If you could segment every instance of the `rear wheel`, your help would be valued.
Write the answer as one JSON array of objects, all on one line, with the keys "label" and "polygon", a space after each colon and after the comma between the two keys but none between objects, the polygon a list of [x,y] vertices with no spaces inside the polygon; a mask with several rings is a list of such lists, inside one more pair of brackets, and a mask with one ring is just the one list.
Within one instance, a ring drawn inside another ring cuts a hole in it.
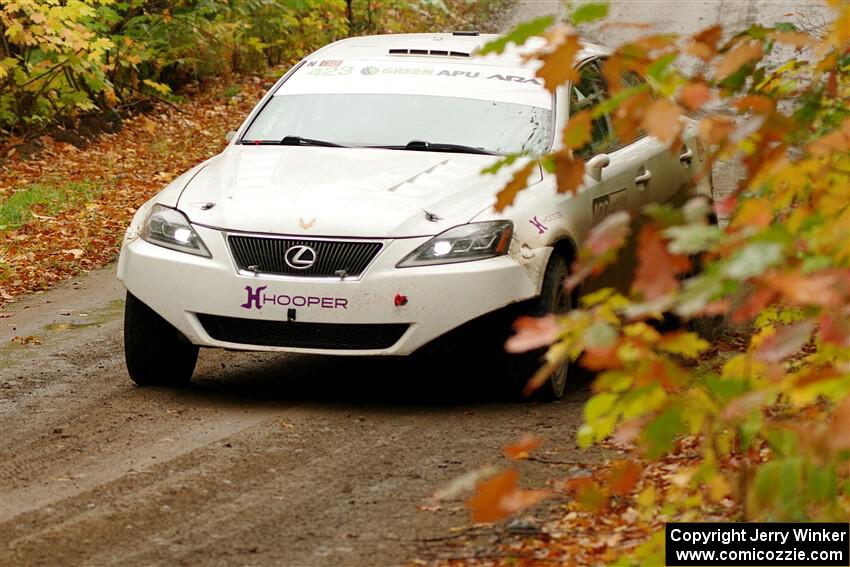
[{"label": "rear wheel", "polygon": [[145,304],[128,292],[126,296],[124,324],[124,346],[126,366],[131,379],[140,386],[155,385],[174,386],[185,385],[190,381],[198,356],[198,347],[188,342],[177,330]]},{"label": "rear wheel", "polygon": [[[554,251],[546,268],[541,294],[534,302],[526,314],[537,317],[552,313],[565,313],[572,308],[572,295],[564,287],[564,283],[569,273],[569,265],[563,255]],[[546,347],[524,353],[507,355],[506,371],[508,384],[513,393],[521,392],[528,380],[542,365]],[[534,392],[534,398],[543,401],[556,401],[564,395],[570,374],[571,364],[567,362],[556,370],[544,384]]]}]

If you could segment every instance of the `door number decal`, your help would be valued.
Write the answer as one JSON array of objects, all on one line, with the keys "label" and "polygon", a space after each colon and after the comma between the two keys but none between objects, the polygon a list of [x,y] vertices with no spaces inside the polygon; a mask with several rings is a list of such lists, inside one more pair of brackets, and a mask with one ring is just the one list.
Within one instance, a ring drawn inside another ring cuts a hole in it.
[{"label": "door number decal", "polygon": [[626,208],[626,189],[621,190],[595,198],[592,202],[592,221],[595,226],[606,217],[612,213]]}]

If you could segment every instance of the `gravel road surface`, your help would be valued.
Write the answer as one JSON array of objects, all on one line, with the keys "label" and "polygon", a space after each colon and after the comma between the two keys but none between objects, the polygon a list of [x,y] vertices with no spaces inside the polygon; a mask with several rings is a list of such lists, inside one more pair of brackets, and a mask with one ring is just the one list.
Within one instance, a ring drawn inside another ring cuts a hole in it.
[{"label": "gravel road surface", "polygon": [[[191,387],[178,390],[134,387],[125,374],[122,350],[122,289],[111,267],[7,307],[0,324],[0,565],[206,565],[367,566],[399,564],[428,551],[424,541],[470,523],[461,499],[445,503],[440,511],[418,510],[432,493],[463,473],[488,464],[504,464],[499,448],[527,431],[547,438],[542,457],[559,461],[600,459],[600,452],[578,452],[573,441],[589,386],[579,383],[560,404],[508,403],[487,397],[487,376],[474,362],[437,372],[408,363],[203,351]],[[801,9],[817,19],[823,10],[798,2],[730,1],[613,2],[615,20],[648,22],[661,31],[690,32],[718,21],[726,25],[771,21]],[[526,461],[520,465],[526,483],[539,484],[565,469]],[[512,15],[513,21],[559,10],[558,1],[522,2]],[[595,40],[613,45],[626,36],[602,28],[594,30]],[[42,344],[19,345],[11,338],[35,336]],[[730,170],[719,181],[728,187],[735,175]]]}]

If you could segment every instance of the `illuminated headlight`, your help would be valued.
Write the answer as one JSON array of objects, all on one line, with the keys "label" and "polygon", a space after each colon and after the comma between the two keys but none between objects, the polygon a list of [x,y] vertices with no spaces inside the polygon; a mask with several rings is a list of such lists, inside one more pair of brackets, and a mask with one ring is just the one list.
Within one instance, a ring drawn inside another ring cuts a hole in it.
[{"label": "illuminated headlight", "polygon": [[211,255],[204,243],[183,214],[177,210],[160,205],[154,205],[145,222],[142,232],[142,238],[147,242],[175,250],[209,258]]},{"label": "illuminated headlight", "polygon": [[458,226],[450,229],[436,236],[419,247],[397,264],[398,268],[464,262],[484,259],[506,254],[508,250],[513,230],[513,223],[509,221],[489,221]]}]

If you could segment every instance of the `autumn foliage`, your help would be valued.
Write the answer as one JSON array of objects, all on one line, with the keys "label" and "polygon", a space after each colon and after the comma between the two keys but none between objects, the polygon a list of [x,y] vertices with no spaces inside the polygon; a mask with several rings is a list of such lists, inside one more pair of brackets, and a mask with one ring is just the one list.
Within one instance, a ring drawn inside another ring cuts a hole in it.
[{"label": "autumn foliage", "polygon": [[[790,23],[735,31],[713,26],[692,36],[650,35],[616,48],[602,68],[613,97],[571,117],[562,133],[564,150],[540,158],[547,169],[557,175],[559,193],[582,192],[584,160],[574,152],[588,142],[591,117],[609,116],[619,140],[628,141],[643,131],[667,143],[671,152],[681,152],[683,116],[694,117],[707,147],[709,168],[718,160],[741,160],[745,176],[730,193],[710,201],[697,196],[680,207],[653,205],[637,214],[616,213],[595,226],[574,261],[567,285],[574,288],[610,264],[630,241],[636,243],[638,263],[628,293],[609,288],[582,297],[579,307],[566,314],[518,321],[506,348],[517,352],[552,343],[544,364],[528,386],[533,390],[560,364],[570,360],[597,372],[577,440],[582,446],[605,442],[635,449],[646,464],[681,455],[674,482],[654,484],[642,476],[643,465],[628,461],[608,467],[606,475],[569,482],[561,490],[599,513],[628,501],[644,518],[691,519],[716,517],[743,520],[847,520],[850,508],[850,150],[850,4],[834,1],[835,20],[827,30],[800,30]],[[581,45],[580,24],[605,15],[607,6],[591,4],[574,11],[571,27],[543,18],[523,25],[489,48],[495,50],[545,32],[546,45],[528,57],[542,63],[537,72],[550,91],[576,78],[572,59]],[[722,318],[746,339],[742,351],[707,365],[717,320]],[[499,195],[497,206],[504,209],[523,188],[527,172],[521,169]],[[660,560],[664,534],[658,534],[634,556],[638,564]],[[622,80],[631,71],[647,78],[647,83],[629,87]],[[483,505],[479,495],[471,504],[480,519]],[[716,214],[729,222],[715,223]]]},{"label": "autumn foliage", "polygon": [[69,0],[65,1],[25,0],[4,0],[0,5],[0,138],[9,133],[30,137],[58,119],[66,120],[85,112],[116,110],[141,98],[179,99],[180,94],[193,94],[211,80],[235,73],[260,72],[270,67],[289,66],[319,47],[349,35],[474,26],[479,16],[499,10],[502,0],[477,5],[454,0],[414,3],[397,0],[172,0]]},{"label": "autumn foliage", "polygon": [[[222,151],[227,130],[235,130],[259,98],[288,67],[307,53],[348,34],[414,32],[435,29],[471,29],[485,27],[504,2],[470,4],[462,0],[450,0],[418,6],[399,0],[375,1],[353,0],[350,22],[345,0],[134,1],[126,2],[79,0],[58,3],[30,0],[0,1],[0,307],[28,292],[47,290],[68,278],[115,261],[124,229],[138,207],[184,170]],[[87,142],[79,127],[85,120],[105,117],[118,119],[120,128],[108,129]]]}]

